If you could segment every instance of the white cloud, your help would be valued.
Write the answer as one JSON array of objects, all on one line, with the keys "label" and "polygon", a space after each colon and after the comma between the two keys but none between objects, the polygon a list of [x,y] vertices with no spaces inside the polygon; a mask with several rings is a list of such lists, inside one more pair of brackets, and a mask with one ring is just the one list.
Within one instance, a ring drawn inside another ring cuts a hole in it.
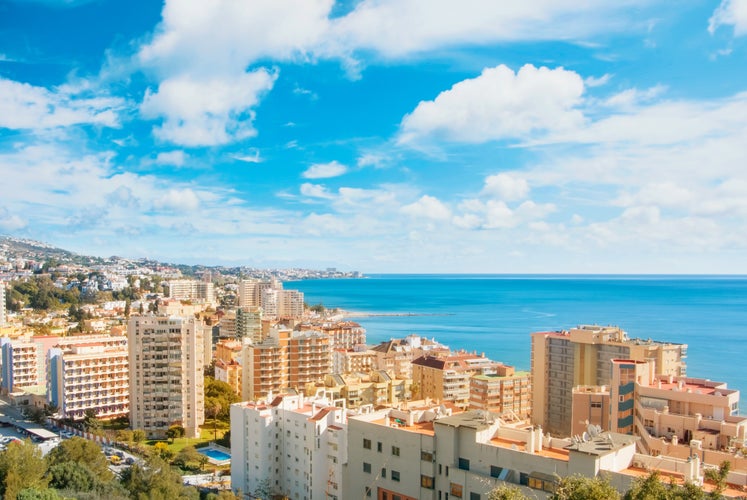
[{"label": "white cloud", "polygon": [[413,203],[402,207],[401,211],[409,216],[420,219],[427,219],[441,221],[448,220],[451,216],[451,211],[446,205],[436,198],[428,195],[424,195],[420,199]]},{"label": "white cloud", "polygon": [[237,160],[247,163],[260,163],[264,160],[260,155],[259,149],[255,148],[251,148],[246,154],[240,155],[233,155],[232,157]]},{"label": "white cloud", "polygon": [[187,156],[184,151],[178,150],[174,150],[176,151],[162,152],[158,154],[155,160],[157,164],[177,166],[184,166]]},{"label": "white cloud", "polygon": [[735,36],[742,36],[747,34],[747,0],[722,0],[721,4],[717,7],[709,21],[709,32],[713,34],[720,26],[733,26]]},{"label": "white cloud", "polygon": [[231,77],[198,79],[187,76],[179,76],[163,80],[155,92],[147,91],[141,106],[141,112],[145,118],[164,118],[163,124],[154,128],[155,135],[162,140],[186,146],[207,146],[224,144],[235,140],[257,135],[252,123],[254,116],[253,108],[258,104],[261,95],[272,88],[277,77],[277,73],[272,73],[263,68]]},{"label": "white cloud", "polygon": [[363,167],[372,166],[377,168],[381,167],[386,163],[388,159],[385,155],[378,153],[363,153],[357,160],[357,167]]},{"label": "white cloud", "polygon": [[303,178],[313,179],[337,177],[346,173],[348,169],[346,166],[336,161],[333,161],[328,163],[319,163],[311,165],[307,170],[302,173]]},{"label": "white cloud", "polygon": [[605,74],[600,77],[596,77],[590,76],[584,79],[584,83],[587,87],[591,88],[603,86],[607,84],[611,80],[612,76],[611,74]]},{"label": "white cloud", "polygon": [[644,90],[640,90],[635,88],[627,89],[616,94],[608,98],[604,103],[605,106],[622,110],[626,110],[631,109],[641,104],[650,102],[665,92],[667,88],[662,85],[658,85]]},{"label": "white cloud", "polygon": [[440,93],[434,101],[421,101],[413,112],[405,116],[402,121],[399,141],[403,143],[416,142],[420,139],[431,136],[469,143],[477,143],[494,140],[523,138],[531,134],[555,130],[574,129],[584,122],[583,114],[576,108],[580,103],[584,88],[583,81],[577,73],[560,68],[554,69],[524,65],[516,74],[504,64],[494,68],[486,68],[478,77],[459,82],[449,90]]},{"label": "white cloud", "polygon": [[10,213],[7,208],[0,206],[0,229],[7,231],[14,231],[26,227],[28,223],[27,221],[18,215]]},{"label": "white cloud", "polygon": [[624,10],[632,4],[641,7],[641,1],[595,2],[582,2],[571,0],[528,0],[521,2],[493,2],[481,0],[465,0],[458,2],[447,0],[362,0],[351,13],[334,21],[331,42],[336,50],[373,50],[388,58],[395,58],[450,46],[478,45],[498,42],[555,39],[565,40],[578,39],[594,33],[631,28],[637,20]]},{"label": "white cloud", "polygon": [[300,193],[304,196],[315,198],[329,199],[333,199],[334,195],[329,192],[325,186],[314,184],[309,183],[305,183],[300,186]]},{"label": "white cloud", "polygon": [[93,124],[114,127],[119,126],[118,113],[123,106],[123,100],[116,98],[90,98],[64,92],[54,91],[0,77],[0,128],[19,129],[44,129],[82,124]]},{"label": "white cloud", "polygon": [[516,174],[502,173],[489,176],[485,179],[485,185],[482,192],[486,195],[493,196],[505,201],[513,201],[525,198],[529,192],[529,186],[526,179],[518,177]]}]

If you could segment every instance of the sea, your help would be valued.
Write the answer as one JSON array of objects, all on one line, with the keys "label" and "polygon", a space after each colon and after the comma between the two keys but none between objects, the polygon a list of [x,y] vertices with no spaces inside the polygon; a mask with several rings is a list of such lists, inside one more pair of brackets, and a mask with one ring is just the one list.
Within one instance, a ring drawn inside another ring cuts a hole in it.
[{"label": "sea", "polygon": [[740,389],[742,414],[747,412],[747,276],[579,275],[430,275],[380,274],[358,279],[324,279],[296,281],[285,286],[304,292],[306,303],[344,310],[367,330],[367,343],[371,344],[412,334],[435,339],[451,348],[483,353],[490,358],[526,370],[530,368],[530,336],[531,332],[566,330],[576,326],[590,324],[620,326],[630,337],[688,344],[687,376],[726,382],[729,388]]}]

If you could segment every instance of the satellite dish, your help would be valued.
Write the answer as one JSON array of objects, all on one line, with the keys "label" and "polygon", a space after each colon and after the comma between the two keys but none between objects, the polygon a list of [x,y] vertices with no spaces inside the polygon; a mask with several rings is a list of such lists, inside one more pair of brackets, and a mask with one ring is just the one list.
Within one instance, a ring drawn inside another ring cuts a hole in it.
[{"label": "satellite dish", "polygon": [[587,442],[590,440],[590,436],[587,432],[583,432],[582,436],[582,440],[583,442]]},{"label": "satellite dish", "polygon": [[592,438],[596,437],[598,435],[597,426],[593,424],[588,424],[587,427],[587,432],[589,437]]}]

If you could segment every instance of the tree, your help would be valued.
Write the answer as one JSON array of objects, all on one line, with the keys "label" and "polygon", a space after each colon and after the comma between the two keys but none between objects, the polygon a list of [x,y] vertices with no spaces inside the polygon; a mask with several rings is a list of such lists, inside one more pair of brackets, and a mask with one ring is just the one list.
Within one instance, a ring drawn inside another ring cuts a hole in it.
[{"label": "tree", "polygon": [[15,500],[64,500],[57,491],[52,489],[27,488],[21,491],[20,491]]},{"label": "tree", "polygon": [[46,464],[39,448],[28,440],[21,442],[11,442],[4,452],[0,454],[0,497],[9,499],[16,498],[23,489],[31,488],[46,489],[49,480],[45,477],[46,469]]},{"label": "tree", "polygon": [[563,477],[557,486],[555,491],[549,498],[552,500],[620,500],[620,493],[611,485],[608,478],[599,476],[594,478],[590,478],[578,475]]},{"label": "tree", "polygon": [[714,483],[715,487],[709,494],[709,498],[716,499],[721,499],[722,497],[721,493],[726,489],[727,485],[726,481],[731,465],[729,461],[723,461],[720,465],[718,469],[709,469],[705,471],[705,479]]},{"label": "tree", "polygon": [[200,454],[195,448],[196,447],[190,445],[183,448],[177,455],[174,461],[175,465],[176,465],[182,468],[188,468],[190,463],[200,463],[200,457],[205,455]]},{"label": "tree", "polygon": [[102,422],[98,418],[96,411],[90,408],[84,411],[83,425],[86,430],[87,431],[95,434],[100,432],[102,428]]},{"label": "tree", "polygon": [[529,500],[529,498],[516,486],[504,484],[489,492],[488,496],[488,500]]},{"label": "tree", "polygon": [[197,490],[191,487],[185,487],[182,483],[181,476],[170,468],[164,461],[156,457],[149,460],[147,466],[134,465],[123,472],[122,483],[129,492],[132,499],[167,500],[199,500],[199,494]]},{"label": "tree", "polygon": [[172,444],[176,438],[182,438],[185,434],[185,430],[183,426],[177,425],[172,425],[166,432],[166,437],[171,440]]},{"label": "tree", "polygon": [[97,484],[98,480],[96,475],[84,464],[73,461],[67,461],[62,463],[58,463],[49,467],[50,486],[59,490],[68,489],[78,491],[92,491]]},{"label": "tree", "polygon": [[132,438],[135,443],[139,443],[143,442],[146,438],[146,434],[144,430],[140,429],[136,429],[134,430],[133,431],[133,438]]},{"label": "tree", "polygon": [[158,442],[154,445],[154,449],[157,454],[162,460],[167,461],[173,458],[174,454],[168,447],[167,443],[163,442]]},{"label": "tree", "polygon": [[68,462],[73,462],[83,465],[88,468],[98,481],[105,482],[109,481],[114,477],[108,466],[108,461],[102,450],[96,443],[80,437],[74,437],[63,441],[47,455],[48,461],[51,466]]}]

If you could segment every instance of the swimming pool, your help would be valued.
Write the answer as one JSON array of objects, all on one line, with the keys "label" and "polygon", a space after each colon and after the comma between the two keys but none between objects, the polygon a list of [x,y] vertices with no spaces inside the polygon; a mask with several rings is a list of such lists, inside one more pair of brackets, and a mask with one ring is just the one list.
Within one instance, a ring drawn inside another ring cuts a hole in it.
[{"label": "swimming pool", "polygon": [[209,462],[216,465],[225,465],[229,464],[231,459],[230,450],[224,449],[218,449],[215,444],[203,449],[198,449],[198,452],[208,457]]}]

